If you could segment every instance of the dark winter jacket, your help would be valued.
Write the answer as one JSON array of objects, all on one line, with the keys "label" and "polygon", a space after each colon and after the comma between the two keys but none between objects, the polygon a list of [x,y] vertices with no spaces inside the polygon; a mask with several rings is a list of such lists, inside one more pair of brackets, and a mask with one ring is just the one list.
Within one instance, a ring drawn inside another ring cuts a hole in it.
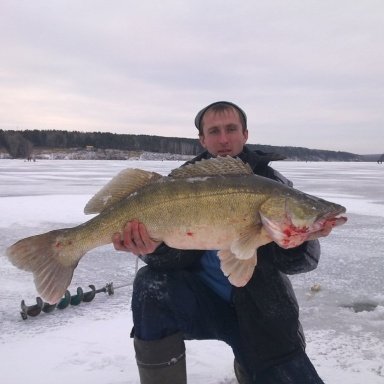
[{"label": "dark winter jacket", "polygon": [[[243,341],[243,347],[249,360],[247,363],[255,372],[276,364],[282,359],[300,351],[305,348],[304,336],[299,321],[299,307],[291,283],[286,275],[311,271],[317,267],[320,254],[320,247],[317,240],[306,242],[298,247],[288,250],[280,248],[276,243],[270,243],[258,248],[258,262],[251,280],[245,286],[240,288],[234,287],[233,300],[237,314]],[[143,260],[151,267],[163,270],[193,268],[205,251],[191,250],[176,250],[162,244],[154,253],[144,256]],[[255,174],[270,178],[291,186],[291,182],[268,165],[270,161],[278,159],[274,154],[268,154],[258,151],[251,151],[246,146],[239,157],[251,166]],[[189,163],[211,157],[208,152],[204,152]]]}]

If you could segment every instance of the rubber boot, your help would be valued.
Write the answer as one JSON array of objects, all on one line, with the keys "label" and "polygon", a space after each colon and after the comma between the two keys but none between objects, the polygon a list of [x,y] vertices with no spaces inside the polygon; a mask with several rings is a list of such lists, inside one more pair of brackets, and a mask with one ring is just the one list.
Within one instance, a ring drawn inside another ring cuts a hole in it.
[{"label": "rubber boot", "polygon": [[140,340],[134,337],[134,345],[141,384],[187,384],[186,369],[185,346],[181,332],[159,340],[149,341]]},{"label": "rubber boot", "polygon": [[234,370],[236,378],[239,384],[251,384],[251,381],[242,367],[235,358],[234,363]]}]

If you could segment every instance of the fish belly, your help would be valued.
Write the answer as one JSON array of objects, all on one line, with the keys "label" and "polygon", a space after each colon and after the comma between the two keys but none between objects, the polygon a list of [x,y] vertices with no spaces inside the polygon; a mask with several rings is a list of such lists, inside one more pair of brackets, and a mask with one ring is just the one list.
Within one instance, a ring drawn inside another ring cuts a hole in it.
[{"label": "fish belly", "polygon": [[203,250],[218,249],[228,249],[233,242],[235,240],[239,237],[239,233],[241,233],[241,228],[227,226],[219,228],[216,226],[209,225],[203,226],[193,226],[186,228],[175,228],[172,233],[163,234],[163,241],[171,247],[179,249],[199,249]]}]

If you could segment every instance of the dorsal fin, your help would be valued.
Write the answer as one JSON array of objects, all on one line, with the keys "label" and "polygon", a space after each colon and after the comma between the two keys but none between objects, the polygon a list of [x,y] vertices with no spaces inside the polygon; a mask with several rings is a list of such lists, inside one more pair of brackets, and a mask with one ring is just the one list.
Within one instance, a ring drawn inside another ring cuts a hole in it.
[{"label": "dorsal fin", "polygon": [[202,160],[192,164],[189,164],[180,168],[174,169],[169,175],[169,177],[176,178],[201,177],[206,176],[231,175],[253,175],[253,172],[249,164],[244,163],[241,159],[237,158],[233,158],[229,156],[224,157],[219,157],[208,159],[202,159]]},{"label": "dorsal fin", "polygon": [[150,172],[139,169],[125,169],[119,173],[88,201],[84,209],[84,213],[87,214],[99,213],[109,206],[121,200],[144,186],[157,180],[163,176],[154,172]]}]

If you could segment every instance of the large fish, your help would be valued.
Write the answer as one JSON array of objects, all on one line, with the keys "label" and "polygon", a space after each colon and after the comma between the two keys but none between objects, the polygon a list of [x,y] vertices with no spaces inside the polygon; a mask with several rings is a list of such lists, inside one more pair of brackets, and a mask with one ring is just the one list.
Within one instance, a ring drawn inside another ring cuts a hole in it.
[{"label": "large fish", "polygon": [[76,227],[57,230],[22,239],[7,249],[7,256],[15,266],[33,273],[37,290],[43,299],[52,304],[58,302],[71,282],[74,270],[82,256],[92,249],[111,242],[113,234],[121,231],[127,221],[136,219],[144,223],[152,239],[164,242],[171,247],[181,249],[217,249],[223,271],[233,285],[244,286],[251,277],[257,262],[257,248],[272,241],[284,248],[296,247],[305,241],[321,236],[324,228],[343,224],[347,219],[340,215],[346,211],[344,207],[304,193],[272,180],[254,174],[249,166],[238,159],[227,157],[207,160],[173,170],[169,176],[164,177],[156,173],[137,169],[127,169],[118,174],[87,203],[84,213],[100,213],[88,221]]}]

